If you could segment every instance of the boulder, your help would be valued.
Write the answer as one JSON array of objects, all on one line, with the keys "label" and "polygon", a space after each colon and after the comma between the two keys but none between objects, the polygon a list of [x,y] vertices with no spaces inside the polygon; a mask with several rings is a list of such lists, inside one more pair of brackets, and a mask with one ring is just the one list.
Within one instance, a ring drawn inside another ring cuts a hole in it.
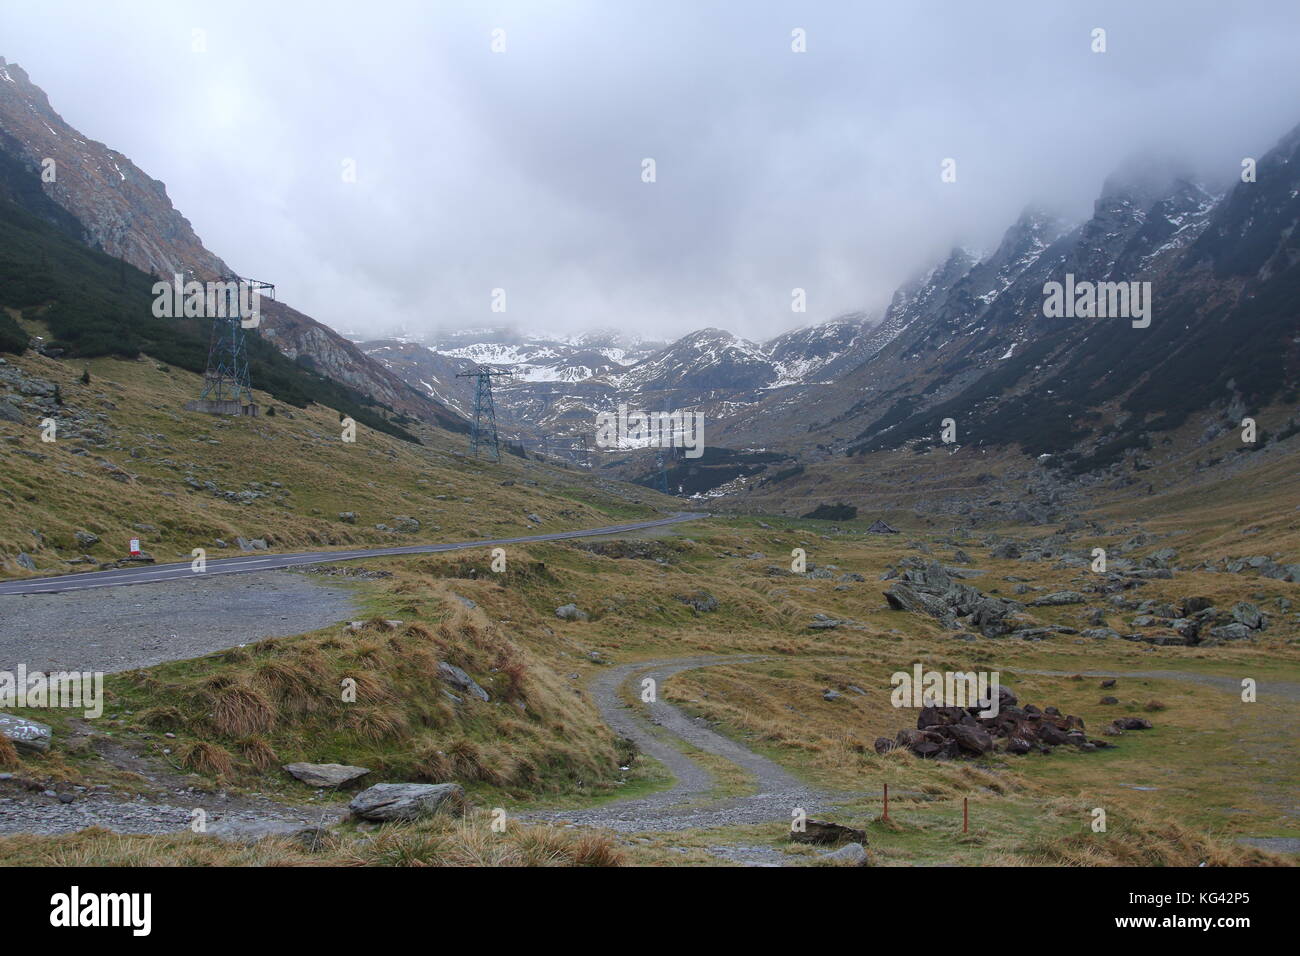
[{"label": "boulder", "polygon": [[421,524],[418,520],[410,516],[404,515],[397,515],[392,520],[393,522],[392,529],[400,533],[411,534],[419,532]]},{"label": "boulder", "polygon": [[581,610],[574,604],[570,603],[556,608],[555,613],[557,617],[563,620],[581,621],[585,621],[589,619],[589,615],[585,612]]},{"label": "boulder", "polygon": [[1087,599],[1085,595],[1075,591],[1064,590],[1048,594],[1030,603],[1030,606],[1060,606],[1086,603]]},{"label": "boulder", "polygon": [[344,523],[355,524],[357,523],[359,517],[358,513],[352,511],[338,512],[338,519]]},{"label": "boulder", "polygon": [[791,840],[795,842],[823,845],[850,842],[866,845],[867,841],[865,831],[826,821],[810,819],[805,820],[804,831],[791,831]]},{"label": "boulder", "polygon": [[349,808],[362,819],[382,822],[415,820],[443,812],[460,812],[464,807],[465,799],[463,789],[455,783],[434,784],[389,783],[375,785],[359,793],[350,801]]},{"label": "boulder", "polygon": [[1258,606],[1248,602],[1238,602],[1233,607],[1231,613],[1233,621],[1253,630],[1263,629],[1265,625],[1265,619]]},{"label": "boulder", "polygon": [[479,685],[462,669],[443,661],[438,662],[439,677],[465,693],[485,702],[490,700],[489,694]]},{"label": "boulder", "polygon": [[99,536],[87,531],[79,530],[74,533],[74,537],[79,547],[83,549],[89,548],[100,542]]},{"label": "boulder", "polygon": [[707,613],[716,610],[719,605],[718,599],[706,590],[698,590],[688,594],[676,595],[674,599],[689,606],[698,613]]},{"label": "boulder", "polygon": [[993,749],[993,737],[982,727],[963,724],[955,724],[948,729],[963,751],[979,755],[987,753]]},{"label": "boulder", "polygon": [[286,764],[283,768],[287,773],[310,786],[324,788],[341,786],[371,772],[366,768],[331,763],[327,764],[305,763]]},{"label": "boulder", "polygon": [[821,859],[833,862],[838,865],[851,866],[867,866],[869,858],[866,850],[862,844],[857,842],[851,842],[833,851],[821,855]]},{"label": "boulder", "polygon": [[947,627],[955,627],[955,616],[943,600],[924,593],[917,589],[899,581],[883,594],[892,609],[925,614],[937,618]]},{"label": "boulder", "polygon": [[1112,726],[1124,731],[1133,730],[1143,730],[1152,728],[1152,724],[1148,720],[1138,717],[1117,717],[1112,722]]},{"label": "boulder", "polygon": [[10,738],[18,752],[35,753],[48,753],[52,737],[52,728],[45,724],[32,720],[0,712],[0,735]]},{"label": "boulder", "polygon": [[1252,633],[1250,628],[1241,622],[1235,622],[1223,626],[1211,628],[1209,637],[1219,640],[1238,640],[1250,637]]}]

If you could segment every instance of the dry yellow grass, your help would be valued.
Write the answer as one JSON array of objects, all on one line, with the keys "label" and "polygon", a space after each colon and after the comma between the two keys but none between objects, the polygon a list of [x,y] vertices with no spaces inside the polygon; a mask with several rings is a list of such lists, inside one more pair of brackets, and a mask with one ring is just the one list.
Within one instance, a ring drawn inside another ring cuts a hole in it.
[{"label": "dry yellow grass", "polygon": [[152,837],[122,835],[95,828],[71,835],[30,840],[24,837],[0,837],[0,860],[11,866],[79,867],[88,866],[349,866],[476,867],[625,866],[628,855],[608,835],[594,832],[575,832],[509,823],[504,832],[494,832],[488,812],[475,811],[460,819],[441,816],[416,823],[389,824],[372,833],[342,832],[314,842],[271,837],[250,845],[225,843],[215,838],[187,833]]}]

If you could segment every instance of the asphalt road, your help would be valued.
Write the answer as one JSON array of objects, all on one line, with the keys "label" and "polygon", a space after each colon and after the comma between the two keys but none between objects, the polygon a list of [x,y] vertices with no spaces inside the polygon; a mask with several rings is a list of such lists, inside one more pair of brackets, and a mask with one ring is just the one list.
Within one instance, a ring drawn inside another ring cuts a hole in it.
[{"label": "asphalt road", "polygon": [[[683,513],[668,518],[583,530],[551,533],[512,538],[341,551],[319,551],[284,554],[248,554],[238,557],[207,560],[204,575],[235,574],[357,559],[413,554],[420,554],[617,534],[674,524],[708,517],[702,513]],[[160,565],[144,565],[100,571],[0,582],[0,595],[51,593],[157,582],[196,576],[189,561]]]}]

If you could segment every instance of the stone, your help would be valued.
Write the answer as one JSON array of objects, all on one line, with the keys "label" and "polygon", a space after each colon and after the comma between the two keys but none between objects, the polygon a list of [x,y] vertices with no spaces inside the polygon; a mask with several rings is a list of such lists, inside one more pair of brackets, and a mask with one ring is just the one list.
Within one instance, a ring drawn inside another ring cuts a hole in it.
[{"label": "stone", "polygon": [[0,712],[0,733],[10,739],[19,752],[44,754],[48,752],[52,738],[52,728],[48,725],[32,720]]},{"label": "stone", "polygon": [[283,769],[292,776],[310,786],[324,788],[341,786],[371,772],[366,768],[331,763],[327,764],[305,763],[284,764]]},{"label": "stone", "polygon": [[712,594],[704,590],[698,590],[688,594],[676,595],[675,599],[691,607],[697,613],[708,613],[717,609],[719,602]]},{"label": "stone", "polygon": [[837,700],[841,697],[840,693],[832,689],[828,689],[822,694],[823,700],[830,702]]},{"label": "stone", "polygon": [[1124,731],[1133,730],[1143,730],[1152,728],[1152,724],[1148,720],[1138,717],[1117,717],[1112,722],[1112,726]]},{"label": "stone", "polygon": [[413,517],[405,515],[398,515],[393,518],[393,530],[401,533],[410,534],[417,533],[421,527],[421,523]]},{"label": "stone", "polygon": [[29,571],[36,571],[37,567],[31,556],[24,552],[19,552],[16,557],[16,561],[19,566]]},{"label": "stone", "polygon": [[1064,590],[1048,594],[1030,603],[1030,606],[1059,606],[1086,603],[1087,599],[1083,594],[1075,591]]},{"label": "stone", "polygon": [[834,862],[839,865],[850,866],[867,866],[869,858],[867,851],[861,843],[851,842],[833,851],[821,855],[821,859]]},{"label": "stone", "polygon": [[1080,636],[1092,639],[1118,639],[1121,635],[1113,629],[1106,627],[1100,628],[1092,628],[1082,631]]},{"label": "stone", "polygon": [[806,827],[801,831],[791,831],[791,838],[794,842],[823,845],[850,842],[866,845],[867,839],[864,831],[839,824],[809,818],[804,821]]},{"label": "stone", "polygon": [[1265,628],[1265,619],[1257,605],[1247,602],[1238,602],[1233,607],[1231,612],[1233,621],[1253,630]]},{"label": "stone", "polygon": [[904,583],[898,582],[883,594],[892,609],[918,613],[923,613],[940,620],[947,628],[955,626],[955,617],[946,603]]},{"label": "stone", "polygon": [[1211,638],[1222,640],[1238,640],[1247,638],[1251,636],[1251,629],[1239,622],[1235,622],[1230,624],[1218,627],[1214,627],[1210,631]]},{"label": "stone", "polygon": [[556,608],[555,613],[557,617],[563,620],[581,621],[585,621],[589,619],[589,615],[585,612],[581,610],[574,604],[570,603]]},{"label": "stone", "polygon": [[958,743],[962,749],[968,752],[979,755],[987,753],[993,749],[993,737],[982,727],[963,724],[954,724],[948,728],[948,732]]},{"label": "stone", "polygon": [[348,806],[352,812],[363,819],[383,822],[416,820],[443,812],[461,812],[465,804],[464,790],[456,783],[436,784],[388,783],[375,785],[355,795]]},{"label": "stone", "polygon": [[462,669],[443,661],[438,662],[439,677],[463,692],[485,702],[490,700],[489,694],[479,685]]},{"label": "stone", "polygon": [[89,548],[101,541],[100,537],[90,532],[79,530],[74,533],[74,537],[79,547],[84,549]]},{"label": "stone", "polygon": [[359,517],[358,513],[350,511],[338,512],[338,519],[344,523],[355,524],[357,523]]}]

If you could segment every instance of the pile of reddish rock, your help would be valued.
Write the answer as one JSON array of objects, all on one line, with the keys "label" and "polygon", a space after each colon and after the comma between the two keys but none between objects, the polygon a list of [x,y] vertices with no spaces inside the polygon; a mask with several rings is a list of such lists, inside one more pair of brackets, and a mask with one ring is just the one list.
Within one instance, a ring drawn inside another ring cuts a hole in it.
[{"label": "pile of reddish rock", "polygon": [[[976,756],[994,752],[1024,754],[1033,751],[1048,753],[1055,747],[1068,744],[1086,752],[1114,746],[1107,741],[1086,737],[1084,720],[1074,715],[1062,715],[1056,707],[1039,708],[1031,704],[1020,707],[1014,694],[1002,687],[999,696],[999,709],[995,716],[981,718],[980,713],[989,709],[987,703],[965,708],[927,706],[920,709],[916,729],[902,729],[893,740],[882,736],[875,741],[874,748],[879,755],[901,747],[917,756],[926,758]],[[1150,723],[1141,718],[1119,718],[1106,730],[1150,729]]]}]

